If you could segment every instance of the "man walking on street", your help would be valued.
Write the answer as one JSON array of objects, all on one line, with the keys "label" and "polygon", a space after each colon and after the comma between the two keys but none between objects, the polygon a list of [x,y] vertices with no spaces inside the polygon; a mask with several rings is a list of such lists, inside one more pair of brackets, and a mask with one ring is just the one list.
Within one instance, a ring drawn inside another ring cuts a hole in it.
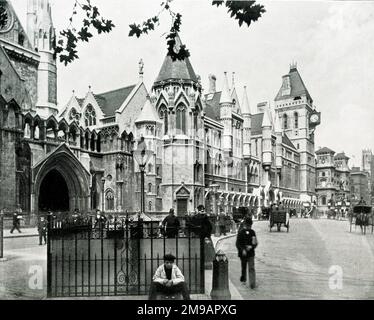
[{"label": "man walking on street", "polygon": [[10,229],[10,233],[14,233],[13,232],[16,228],[18,232],[21,233],[20,226],[20,222],[22,218],[22,216],[20,216],[17,212],[17,211],[13,213],[13,225],[11,231]]},{"label": "man walking on street", "polygon": [[246,275],[247,263],[248,265],[248,272],[250,288],[253,289],[256,287],[255,264],[254,260],[255,256],[255,249],[258,244],[255,231],[252,228],[252,220],[250,217],[246,217],[242,229],[238,233],[236,242],[236,246],[238,250],[238,255],[241,260],[241,276],[240,280],[244,285],[246,282]]}]

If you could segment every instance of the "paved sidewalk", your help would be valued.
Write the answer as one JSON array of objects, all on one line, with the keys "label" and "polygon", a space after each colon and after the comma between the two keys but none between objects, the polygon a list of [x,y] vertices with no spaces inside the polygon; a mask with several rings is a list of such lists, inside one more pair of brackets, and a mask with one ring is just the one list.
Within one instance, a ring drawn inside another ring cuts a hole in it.
[{"label": "paved sidewalk", "polygon": [[22,228],[22,227],[20,228],[21,232],[20,234],[16,229],[13,233],[10,233],[10,229],[4,229],[4,239],[14,238],[25,237],[34,237],[38,236],[38,233],[37,228]]}]

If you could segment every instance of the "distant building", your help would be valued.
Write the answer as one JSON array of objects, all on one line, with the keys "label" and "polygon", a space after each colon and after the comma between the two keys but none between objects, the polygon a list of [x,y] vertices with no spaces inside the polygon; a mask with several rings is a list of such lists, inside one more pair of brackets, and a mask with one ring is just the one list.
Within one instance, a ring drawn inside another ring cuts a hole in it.
[{"label": "distant building", "polygon": [[358,203],[361,199],[361,198],[367,203],[365,204],[370,204],[370,195],[369,191],[368,184],[369,177],[368,172],[362,170],[358,167],[353,167],[351,171],[351,193],[352,205],[354,205]]},{"label": "distant building", "polygon": [[325,213],[328,209],[336,207],[346,209],[348,203],[350,203],[351,196],[350,194],[351,190],[350,185],[350,169],[348,165],[349,156],[348,158],[343,151],[335,155],[334,151],[326,147],[316,150],[316,167],[317,179],[316,183],[317,201],[317,207],[320,212]]},{"label": "distant building", "polygon": [[371,204],[374,205],[374,156],[372,150],[366,149],[365,148],[362,152],[362,170],[368,173],[368,186],[370,193],[371,200]]}]

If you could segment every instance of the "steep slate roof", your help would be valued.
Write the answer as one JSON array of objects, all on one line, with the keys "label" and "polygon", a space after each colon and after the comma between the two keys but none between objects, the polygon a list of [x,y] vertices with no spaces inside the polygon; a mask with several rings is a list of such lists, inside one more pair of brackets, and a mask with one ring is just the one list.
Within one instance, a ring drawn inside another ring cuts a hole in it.
[{"label": "steep slate roof", "polygon": [[[173,61],[169,55],[166,55],[158,76],[155,81],[155,83],[172,79],[192,80],[196,82],[198,81],[197,77],[190,62],[188,58],[186,58],[183,60],[177,60]],[[177,46],[182,44],[178,34],[175,41]]]},{"label": "steep slate roof", "polygon": [[296,149],[295,147],[287,135],[288,134],[284,134],[283,136],[282,134],[282,143],[294,149]]},{"label": "steep slate roof", "polygon": [[340,153],[339,153],[335,155],[334,159],[351,159],[347,156],[346,156],[344,152]]},{"label": "steep slate roof", "polygon": [[[206,100],[206,106],[204,110],[206,117],[207,117],[215,121],[220,120],[220,104],[219,104],[221,96],[221,92],[215,92],[210,100]],[[206,94],[205,97],[206,98],[213,94]]]},{"label": "steep slate roof", "polygon": [[296,67],[292,67],[294,68],[291,68],[288,74],[290,81],[291,90],[290,95],[282,95],[282,86],[280,89],[274,101],[278,101],[283,99],[292,98],[303,95],[306,95],[311,101],[312,99],[300,75]]},{"label": "steep slate roof", "polygon": [[111,91],[99,94],[94,95],[101,109],[105,115],[106,116],[112,116],[114,115],[116,110],[120,108],[123,103],[133,90],[134,89],[136,85],[132,85],[126,87]]},{"label": "steep slate roof", "polygon": [[155,82],[159,82],[164,81],[171,79],[193,80],[193,81],[197,82],[198,80],[196,75],[190,62],[188,58],[187,58],[182,61],[178,60],[174,61],[173,62],[170,56],[166,56],[163,63],[157,78],[156,78]]},{"label": "steep slate roof", "polygon": [[316,154],[331,153],[335,153],[334,151],[326,147],[324,147],[320,149],[315,152]]},{"label": "steep slate roof", "polygon": [[251,126],[251,134],[254,135],[258,135],[262,134],[262,125],[264,113],[260,113],[252,115]]}]

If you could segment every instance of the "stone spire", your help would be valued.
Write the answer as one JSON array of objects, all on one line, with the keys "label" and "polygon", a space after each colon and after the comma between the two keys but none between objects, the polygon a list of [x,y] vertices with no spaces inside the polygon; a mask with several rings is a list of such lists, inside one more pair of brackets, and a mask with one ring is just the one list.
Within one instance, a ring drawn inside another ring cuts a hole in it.
[{"label": "stone spire", "polygon": [[242,104],[241,106],[242,112],[243,115],[248,114],[252,114],[250,108],[249,99],[248,99],[246,86],[244,86],[244,90]]},{"label": "stone spire", "polygon": [[224,72],[224,80],[223,87],[220,99],[220,104],[229,103],[231,104],[232,102],[231,96],[230,95],[228,81],[227,76],[227,72]]}]

